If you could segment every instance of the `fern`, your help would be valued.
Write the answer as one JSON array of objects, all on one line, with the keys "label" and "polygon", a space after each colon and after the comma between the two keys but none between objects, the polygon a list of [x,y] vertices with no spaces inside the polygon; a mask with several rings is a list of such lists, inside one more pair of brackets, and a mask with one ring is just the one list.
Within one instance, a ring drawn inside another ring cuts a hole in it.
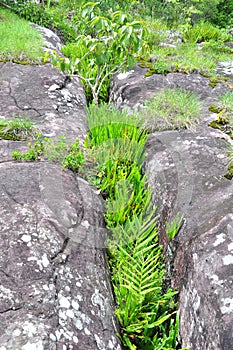
[{"label": "fern", "polygon": [[123,340],[124,344],[133,349],[133,344],[137,345],[136,349],[140,349],[140,347],[146,339],[153,345],[153,337],[160,339],[163,325],[173,314],[174,306],[173,297],[176,293],[170,290],[163,294],[164,265],[161,259],[162,255],[161,247],[158,243],[158,236],[156,228],[156,219],[150,213],[147,218],[135,217],[132,221],[128,221],[125,226],[118,229],[120,236],[125,238],[118,245],[114,254],[117,254],[117,264],[114,269],[113,276],[114,289],[118,303],[118,307],[116,311],[119,321],[123,330]]}]

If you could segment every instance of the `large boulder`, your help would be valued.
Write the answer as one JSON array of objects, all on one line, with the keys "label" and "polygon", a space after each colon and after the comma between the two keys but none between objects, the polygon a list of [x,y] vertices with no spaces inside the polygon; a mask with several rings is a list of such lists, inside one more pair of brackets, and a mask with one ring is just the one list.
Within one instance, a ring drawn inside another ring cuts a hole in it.
[{"label": "large boulder", "polygon": [[[146,78],[143,68],[137,68],[125,75],[116,75],[113,80],[111,96],[118,107],[132,109],[142,106],[148,98],[160,91],[166,86],[174,87],[176,86],[198,93],[204,105],[202,123],[191,130],[154,132],[150,137],[147,146],[147,152],[144,169],[148,179],[148,183],[153,192],[153,203],[158,206],[160,241],[163,245],[167,260],[168,276],[173,287],[179,291],[180,322],[180,340],[183,347],[187,347],[193,350],[228,350],[233,348],[233,335],[232,331],[233,315],[233,297],[232,293],[233,275],[233,182],[224,176],[227,172],[227,153],[231,140],[227,135],[208,126],[206,122],[214,117],[208,111],[209,104],[217,100],[218,96],[229,89],[228,83],[218,84],[213,88],[209,85],[209,80],[199,75],[170,74],[166,76],[156,75]],[[180,230],[175,238],[170,243],[166,233],[166,223],[172,223],[177,214],[184,215]]]},{"label": "large boulder", "polygon": [[117,331],[114,321],[113,313],[114,307],[104,249],[104,226],[101,199],[85,181],[75,176],[69,171],[64,171],[58,166],[44,162],[38,163],[21,163],[7,162],[0,165],[1,200],[0,219],[1,235],[0,252],[0,273],[1,277],[0,296],[0,339],[1,349],[18,350],[41,349],[85,349],[89,350],[98,349],[120,349],[119,341],[116,335]]},{"label": "large boulder", "polygon": [[[0,213],[0,277],[1,281],[0,292],[0,350],[53,350],[73,349],[100,350],[121,349],[120,341],[116,335],[118,331],[114,310],[114,303],[106,259],[105,235],[102,199],[86,182],[69,171],[65,171],[57,164],[46,162],[13,162],[10,153],[14,150],[27,150],[27,141],[0,140],[0,198],[1,204]],[[85,109],[86,100],[83,88],[78,79],[66,77],[48,64],[40,66],[26,66],[8,62],[0,64],[0,118],[10,119],[15,116],[29,117],[39,129],[42,135],[54,138],[63,135],[74,142],[77,138],[82,146],[87,130]]]}]

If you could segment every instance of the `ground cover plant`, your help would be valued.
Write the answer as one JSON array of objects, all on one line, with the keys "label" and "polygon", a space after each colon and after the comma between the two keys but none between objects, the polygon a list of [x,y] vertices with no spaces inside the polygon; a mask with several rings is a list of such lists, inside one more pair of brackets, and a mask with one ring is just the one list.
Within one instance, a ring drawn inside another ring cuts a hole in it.
[{"label": "ground cover plant", "polygon": [[[142,120],[135,115],[129,116],[107,105],[102,105],[98,107],[92,105],[87,111],[90,133],[86,143],[91,149],[97,163],[92,174],[95,183],[104,194],[106,199],[106,210],[105,217],[107,226],[111,231],[108,241],[108,250],[113,286],[116,298],[117,307],[116,312],[121,328],[120,336],[124,346],[132,350],[140,349],[151,350],[165,349],[170,350],[177,348],[178,320],[175,310],[176,305],[174,298],[176,292],[165,288],[164,279],[166,273],[162,248],[158,242],[158,232],[156,228],[156,208],[151,208],[151,193],[141,169],[144,157],[144,148],[148,135],[146,131],[142,126]],[[178,231],[173,227],[173,232]]]},{"label": "ground cover plant", "polygon": [[42,49],[43,45],[43,41],[42,36],[40,33],[30,26],[29,22],[19,17],[7,9],[0,8],[0,31],[1,35],[0,46],[0,61],[12,61],[28,63],[37,63],[42,62],[44,55]]},{"label": "ground cover plant", "polygon": [[23,118],[19,116],[14,117],[16,118],[10,119],[1,119],[0,117],[0,138],[4,139],[17,140],[24,140],[32,138],[37,134],[39,130],[33,124],[30,119],[26,118],[27,117]]},{"label": "ground cover plant", "polygon": [[143,113],[145,120],[145,127],[153,131],[156,130],[162,130],[175,129],[190,128],[196,124],[199,121],[201,108],[201,103],[197,95],[188,91],[183,90],[179,88],[165,88],[163,91],[159,92],[146,103],[144,108]]},{"label": "ground cover plant", "polygon": [[[209,110],[217,114],[217,115],[216,119],[212,121],[209,125],[214,128],[219,129],[229,135],[233,141],[233,92],[231,91],[227,91],[227,92],[219,97],[218,102],[216,105],[210,105]],[[224,176],[228,179],[231,180],[233,177],[233,142],[230,146],[228,154],[228,170],[229,172]]]},{"label": "ground cover plant", "polygon": [[61,164],[64,168],[68,168],[74,171],[78,171],[85,162],[83,151],[80,148],[78,139],[74,144],[63,136],[54,141],[53,139],[47,137],[43,138],[41,134],[37,134],[34,140],[28,143],[28,151],[26,152],[16,151],[12,152],[12,158],[19,161],[36,161],[45,160],[53,162],[57,162]]}]

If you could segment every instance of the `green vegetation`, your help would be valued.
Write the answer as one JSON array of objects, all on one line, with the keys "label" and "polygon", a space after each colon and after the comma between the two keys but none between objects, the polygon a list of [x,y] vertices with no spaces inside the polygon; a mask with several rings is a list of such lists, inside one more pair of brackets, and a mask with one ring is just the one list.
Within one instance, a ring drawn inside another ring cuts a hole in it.
[{"label": "green vegetation", "polygon": [[[10,7],[19,15],[29,20],[56,30],[61,35],[65,45],[62,49],[67,58],[59,58],[55,52],[52,56],[52,63],[63,71],[80,78],[85,87],[89,105],[87,112],[90,132],[85,142],[85,158],[78,141],[73,144],[63,136],[56,141],[35,134],[34,127],[20,120],[21,126],[0,122],[0,137],[15,139],[33,138],[26,153],[16,151],[11,155],[14,159],[22,161],[33,161],[46,160],[60,163],[64,167],[76,171],[82,171],[85,176],[100,189],[106,200],[105,220],[110,233],[108,244],[109,261],[117,307],[116,313],[121,327],[120,337],[124,346],[131,350],[173,350],[179,348],[177,337],[179,325],[179,318],[176,312],[175,291],[167,288],[164,258],[158,240],[155,209],[151,205],[151,191],[142,172],[144,157],[144,149],[148,136],[147,128],[162,130],[173,128],[178,129],[194,125],[198,120],[202,106],[197,96],[181,89],[165,89],[146,104],[144,111],[145,122],[141,114],[130,116],[102,103],[107,102],[111,77],[114,73],[131,68],[136,62],[148,68],[148,76],[155,73],[164,74],[171,72],[200,73],[210,78],[210,84],[215,85],[218,80],[215,71],[217,61],[231,61],[233,50],[224,44],[231,39],[226,30],[213,25],[217,20],[217,12],[221,13],[221,27],[232,25],[232,17],[225,4],[231,8],[230,0],[189,0],[185,1],[173,0],[138,1],[134,0],[119,1],[107,0],[90,2],[73,0],[45,1],[40,5],[27,1],[0,0],[0,3]],[[0,59],[18,62],[41,62],[43,57],[41,36],[25,22],[7,10],[0,8],[0,29],[4,39],[0,44]],[[220,98],[218,105],[214,107],[218,114],[217,124],[228,130],[232,137],[232,94],[226,94]],[[170,46],[165,46],[168,34],[166,30],[173,28],[178,29],[184,41]],[[182,217],[177,216],[171,224],[166,226],[169,239],[174,239],[182,224]],[[233,151],[229,150],[229,172],[233,174]],[[26,32],[20,30],[27,24]],[[87,169],[86,163],[92,167]]]},{"label": "green vegetation", "polygon": [[[152,2],[146,1],[141,2],[137,1],[94,1],[90,2],[61,0],[54,2],[47,1],[41,4],[35,4],[30,1],[19,0],[16,5],[13,0],[2,0],[0,3],[9,6],[20,15],[39,24],[54,28],[63,38],[66,44],[62,49],[67,58],[59,58],[55,53],[52,58],[53,65],[60,67],[62,71],[79,76],[85,87],[88,102],[94,101],[96,105],[102,101],[107,102],[111,77],[114,73],[132,68],[136,61],[148,68],[147,76],[156,73],[165,74],[169,72],[200,73],[211,78],[216,76],[215,69],[218,61],[231,61],[233,49],[225,45],[225,41],[230,41],[231,37],[225,29],[214,26],[216,13],[226,7],[222,0],[214,0],[210,2],[206,0],[190,0],[183,2],[176,0],[166,0],[162,2],[158,0]],[[179,31],[185,42],[177,43],[176,47],[162,46],[168,34],[164,30],[174,28]],[[149,57],[153,58],[147,63]],[[216,84],[211,82],[212,87]]]},{"label": "green vegetation", "polygon": [[92,98],[96,105],[99,103],[99,97],[105,100],[108,94],[110,79],[114,73],[128,67],[132,68],[136,63],[136,56],[141,56],[146,53],[147,46],[143,39],[144,30],[139,21],[134,21],[130,22],[130,18],[119,11],[114,12],[105,17],[101,13],[99,7],[94,3],[86,3],[80,10],[78,14],[78,20],[80,21],[79,26],[81,34],[79,35],[74,43],[67,46],[63,49],[63,53],[70,58],[64,59],[55,54],[51,62],[62,70],[78,76],[84,84],[88,99]]},{"label": "green vegetation", "polygon": [[[229,91],[225,93],[225,94],[220,96],[219,99],[218,103],[215,105],[210,105],[209,110],[217,114],[217,118],[210,123],[209,125],[214,128],[219,129],[229,135],[233,141],[233,91]],[[231,180],[233,177],[233,147],[231,144],[231,146],[228,153],[228,160],[229,158],[228,165],[228,174],[225,175],[226,178]]]},{"label": "green vegetation", "polygon": [[16,160],[23,161],[39,161],[43,159],[46,159],[53,162],[57,162],[61,163],[64,168],[68,168],[74,171],[79,170],[80,166],[85,163],[84,155],[82,151],[79,146],[79,142],[78,140],[74,143],[72,143],[63,136],[61,136],[56,142],[49,138],[43,138],[39,133],[36,137],[36,140],[28,143],[28,151],[25,153],[18,151],[12,152],[12,158]]},{"label": "green vegetation", "polygon": [[189,128],[196,124],[199,121],[201,108],[201,103],[198,97],[193,93],[177,88],[172,89],[168,88],[165,88],[164,91],[158,93],[150,100],[146,104],[145,109],[143,109],[143,113],[145,120],[145,124],[146,128],[153,130],[161,130],[174,129]]},{"label": "green vegetation", "polygon": [[[147,138],[147,133],[142,127],[142,120],[135,116],[129,116],[105,104],[98,107],[91,105],[88,111],[90,134],[85,144],[91,148],[91,153],[97,163],[91,175],[95,183],[106,197],[106,223],[111,232],[108,242],[109,263],[111,268],[112,279],[117,305],[116,313],[121,327],[121,338],[124,345],[130,349],[143,349],[147,350],[162,349],[172,350],[177,346],[178,318],[175,313],[174,291],[165,288],[164,280],[165,276],[164,258],[162,252],[162,248],[158,243],[158,233],[156,227],[155,209],[151,208],[151,192],[142,173],[142,167],[144,156],[144,148]],[[173,231],[177,230],[174,223]]]},{"label": "green vegetation", "polygon": [[0,31],[1,35],[0,46],[0,61],[9,61],[29,63],[38,63],[42,62],[44,55],[42,49],[43,45],[43,41],[42,36],[38,31],[31,27],[28,21],[18,17],[17,15],[6,9],[0,8]]},{"label": "green vegetation", "polygon": [[24,118],[23,118],[19,116],[9,120],[5,119],[0,119],[0,138],[4,139],[15,140],[25,140],[31,138],[33,138],[38,132],[38,128],[34,127],[30,119]]}]

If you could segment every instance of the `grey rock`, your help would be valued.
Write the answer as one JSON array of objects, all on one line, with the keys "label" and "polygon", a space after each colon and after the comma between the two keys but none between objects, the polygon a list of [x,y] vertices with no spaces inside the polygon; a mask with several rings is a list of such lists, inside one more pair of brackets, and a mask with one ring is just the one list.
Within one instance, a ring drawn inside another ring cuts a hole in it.
[{"label": "grey rock", "polygon": [[33,27],[39,31],[42,35],[44,39],[44,43],[45,45],[44,50],[47,51],[51,52],[52,51],[56,51],[60,56],[64,56],[61,52],[61,50],[62,44],[60,39],[53,31],[49,29],[38,25],[34,23],[30,23],[32,27]]},{"label": "grey rock", "polygon": [[[82,144],[84,137],[87,129],[85,111],[86,100],[83,87],[77,78],[70,79],[54,68],[49,64],[38,66],[28,66],[16,64],[9,62],[4,63],[0,62],[0,92],[1,96],[0,113],[1,117],[10,118],[18,116],[30,118],[38,127],[44,136],[56,137],[60,135],[68,135],[71,140],[79,139]],[[72,101],[72,106],[69,105]]]},{"label": "grey rock", "polygon": [[[152,199],[153,205],[157,207],[160,242],[163,246],[167,262],[167,276],[173,287],[179,291],[180,323],[180,340],[183,347],[187,347],[191,350],[228,350],[233,348],[233,335],[232,331],[233,315],[233,297],[232,293],[233,273],[233,182],[223,177],[227,172],[227,154],[231,140],[228,136],[220,131],[207,126],[209,118],[213,118],[208,110],[210,103],[217,102],[218,96],[229,90],[230,81],[211,87],[208,79],[198,74],[192,74],[170,73],[165,76],[156,74],[146,78],[145,74],[146,70],[137,66],[133,71],[114,76],[111,86],[111,99],[118,108],[126,108],[130,110],[143,107],[145,101],[166,87],[179,87],[195,93],[200,97],[204,107],[202,114],[202,122],[191,130],[154,132],[150,136],[146,149],[147,153],[143,171],[147,174],[149,185],[153,193]],[[166,222],[172,223],[177,214],[184,215],[180,230],[174,240],[169,241],[166,232]]]},{"label": "grey rock", "polygon": [[[13,150],[27,151],[27,141],[0,140],[0,281],[0,350],[61,350],[65,349],[82,350],[102,350],[121,349],[120,341],[116,335],[119,331],[114,312],[114,303],[106,259],[106,248],[105,243],[106,231],[104,225],[102,199],[86,182],[69,171],[64,171],[59,165],[47,162],[13,162],[11,155]],[[15,116],[29,117],[44,136],[49,136],[55,139],[63,134],[71,141],[79,140],[82,146],[87,130],[85,109],[86,100],[83,88],[79,80],[74,78],[69,78],[48,64],[40,66],[25,66],[9,62],[0,64],[0,118],[10,119]]]},{"label": "grey rock", "polygon": [[233,78],[233,61],[228,61],[224,62],[218,62],[216,71],[218,75],[224,76],[226,77]]},{"label": "grey rock", "polygon": [[182,36],[180,32],[175,30],[157,30],[156,33],[158,33],[161,37],[159,46],[168,47],[175,47],[180,43],[183,41]]},{"label": "grey rock", "polygon": [[157,93],[166,87],[171,88],[175,88],[177,87],[197,94],[203,103],[203,115],[208,114],[208,108],[210,104],[216,102],[218,96],[226,92],[229,83],[216,84],[214,88],[210,86],[210,82],[209,79],[199,74],[170,73],[166,75],[156,74],[146,77],[147,69],[136,66],[134,69],[123,74],[121,73],[114,76],[111,83],[110,96],[110,100],[117,108],[124,109],[131,111],[134,109],[139,109],[145,105],[145,101],[149,99]]},{"label": "grey rock", "polygon": [[[233,220],[233,182],[223,177],[227,172],[226,166],[228,145],[222,133],[202,125],[194,131],[185,130],[154,133],[148,144],[145,171],[148,175],[148,182],[153,191],[153,203],[158,206],[160,238],[166,252],[168,261],[168,269],[173,287],[179,290],[180,324],[180,337],[183,347],[187,347],[193,350],[209,350],[213,349],[226,350],[233,346],[233,336],[231,327],[233,320],[232,288],[233,280],[233,238],[232,234]],[[183,224],[174,241],[168,243],[165,223],[173,221],[177,213],[184,214]]]},{"label": "grey rock", "polygon": [[102,201],[85,181],[53,164],[45,163],[19,163],[9,162],[0,164],[0,187],[1,203],[0,216],[1,238],[0,249],[1,253],[0,264],[1,285],[0,290],[0,345],[6,349],[12,350],[43,349],[120,349],[119,340],[115,335],[117,331],[113,317],[113,300],[104,251],[104,229]]}]

